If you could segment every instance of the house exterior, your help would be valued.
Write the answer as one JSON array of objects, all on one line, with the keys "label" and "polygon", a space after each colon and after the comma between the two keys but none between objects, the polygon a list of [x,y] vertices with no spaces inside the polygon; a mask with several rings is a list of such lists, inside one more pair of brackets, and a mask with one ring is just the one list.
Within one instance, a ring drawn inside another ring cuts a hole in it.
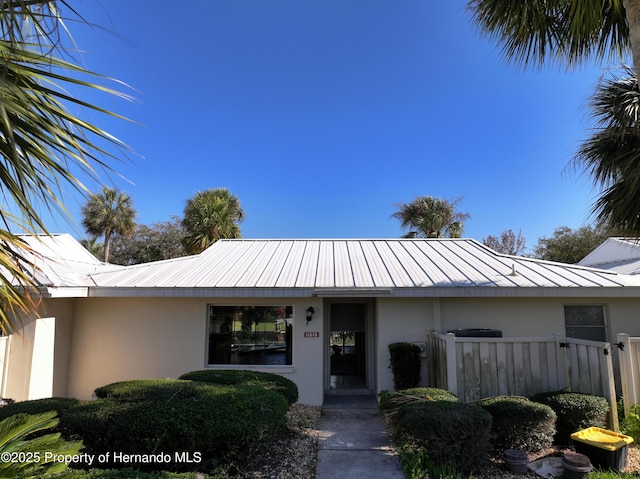
[{"label": "house exterior", "polygon": [[600,268],[625,274],[636,274],[640,273],[640,239],[634,238],[613,237],[606,240],[578,263],[581,265]]},{"label": "house exterior", "polygon": [[[431,331],[473,328],[497,329],[505,336],[540,336],[564,333],[587,339],[614,340],[618,331],[640,336],[640,277],[611,271],[499,254],[473,239],[343,239],[221,240],[199,255],[127,267],[104,264],[92,257],[69,234],[26,238],[33,250],[34,274],[39,286],[40,318],[22,318],[23,329],[0,342],[3,375],[2,396],[20,400],[59,395],[89,400],[95,388],[112,382],[133,379],[176,377],[188,371],[209,368],[242,368],[278,373],[298,383],[301,404],[321,405],[326,394],[373,393],[394,388],[387,345],[400,340],[425,344]],[[425,366],[422,384],[430,383]]]}]

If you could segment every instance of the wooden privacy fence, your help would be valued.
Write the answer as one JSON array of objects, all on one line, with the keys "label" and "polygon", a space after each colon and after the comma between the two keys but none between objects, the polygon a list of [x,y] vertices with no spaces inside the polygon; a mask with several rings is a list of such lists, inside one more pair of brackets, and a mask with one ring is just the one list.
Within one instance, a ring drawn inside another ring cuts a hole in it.
[{"label": "wooden privacy fence", "polygon": [[514,396],[529,396],[541,392],[564,390],[604,396],[609,402],[612,422],[609,426],[618,431],[614,375],[609,343],[583,340],[557,335],[552,337],[514,338],[457,337],[452,333],[444,334],[433,332],[429,335],[428,374],[431,386],[446,389],[457,395],[461,401],[468,402],[488,397],[505,395]]},{"label": "wooden privacy fence", "polygon": [[627,334],[620,332],[617,336],[618,355],[620,367],[620,378],[625,416],[632,405],[640,403],[640,337],[631,337]]}]

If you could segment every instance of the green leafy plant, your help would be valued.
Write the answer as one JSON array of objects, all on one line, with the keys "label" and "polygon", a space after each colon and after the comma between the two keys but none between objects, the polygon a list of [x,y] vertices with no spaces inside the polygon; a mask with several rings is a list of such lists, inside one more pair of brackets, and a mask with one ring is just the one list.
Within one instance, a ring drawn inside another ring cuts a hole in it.
[{"label": "green leafy plant", "polygon": [[[415,469],[427,470],[434,467],[445,468],[466,472],[477,470],[488,461],[490,448],[491,415],[480,406],[445,400],[416,402],[404,405],[398,411],[397,427],[393,432],[394,440],[404,452],[405,462]],[[424,450],[425,454],[419,453]]]},{"label": "green leafy plant", "polygon": [[548,405],[553,409],[557,416],[555,441],[560,444],[568,444],[570,441],[570,435],[575,432],[590,427],[606,427],[609,408],[608,401],[603,397],[587,394],[561,391],[536,394],[531,398],[533,401]]},{"label": "green leafy plant", "polygon": [[640,404],[635,404],[630,407],[628,415],[626,414],[620,425],[621,432],[626,435],[633,437],[634,442],[638,443],[640,440]]},{"label": "green leafy plant", "polygon": [[432,401],[458,401],[458,399],[452,392],[437,388],[411,388],[390,393],[386,390],[379,392],[379,405],[385,412],[389,427],[394,430],[397,426],[398,412],[400,408],[408,404],[419,402]]},{"label": "green leafy plant", "polygon": [[416,401],[458,401],[457,396],[446,390],[438,388],[420,387],[412,388],[400,390],[392,393],[386,390],[382,391],[378,395],[381,408],[386,409],[393,408],[406,403]]},{"label": "green leafy plant", "polygon": [[395,391],[418,387],[420,382],[420,371],[421,367],[420,358],[420,350],[418,346],[412,343],[406,342],[396,342],[388,345],[390,356],[390,368],[392,368]]},{"label": "green leafy plant", "polygon": [[554,440],[556,415],[552,408],[546,405],[530,401],[526,398],[510,397],[498,397],[481,400],[478,404],[492,415],[492,438],[493,446],[496,451],[501,451],[505,449],[518,449],[527,452],[535,452],[552,445]]},{"label": "green leafy plant", "polygon": [[37,414],[50,411],[55,411],[60,418],[69,408],[79,404],[79,400],[72,398],[66,398],[54,397],[52,398],[14,402],[8,404],[0,409],[0,420],[19,413],[30,414]]},{"label": "green leafy plant", "polygon": [[[161,468],[175,471],[196,470],[211,471],[218,467],[227,467],[243,454],[252,453],[268,444],[284,429],[288,404],[282,395],[264,388],[244,385],[223,385],[192,381],[167,379],[163,380],[146,380],[115,383],[95,390],[99,399],[69,409],[61,420],[61,427],[66,434],[80,436],[91,453],[98,454],[116,450],[128,454],[142,454],[167,453],[174,457],[175,453],[200,453],[202,461],[194,463],[173,462],[138,466],[150,470]],[[117,463],[102,463],[100,467],[118,467]]]},{"label": "green leafy plant", "polygon": [[278,393],[284,396],[290,406],[298,401],[299,392],[297,385],[292,381],[280,375],[265,372],[244,370],[201,370],[190,372],[182,375],[179,379],[198,381],[215,384],[232,385],[238,385],[242,384],[252,386],[262,387]]},{"label": "green leafy plant", "polygon": [[18,478],[22,479],[39,478],[46,474],[60,473],[67,468],[67,462],[60,459],[76,456],[83,446],[81,441],[66,441],[62,439],[59,433],[54,433],[32,437],[42,431],[51,429],[59,423],[55,410],[35,415],[17,414],[0,421],[0,455],[2,459],[0,463],[0,478],[6,479]]}]

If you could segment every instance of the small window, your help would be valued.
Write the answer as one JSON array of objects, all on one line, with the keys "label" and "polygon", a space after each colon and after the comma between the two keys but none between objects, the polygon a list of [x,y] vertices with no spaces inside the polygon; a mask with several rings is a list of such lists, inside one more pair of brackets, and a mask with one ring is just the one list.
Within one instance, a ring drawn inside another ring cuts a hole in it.
[{"label": "small window", "polygon": [[607,340],[604,305],[571,305],[564,307],[566,336],[573,338],[605,342]]},{"label": "small window", "polygon": [[209,305],[209,339],[208,364],[280,365],[292,365],[292,306],[223,306]]}]

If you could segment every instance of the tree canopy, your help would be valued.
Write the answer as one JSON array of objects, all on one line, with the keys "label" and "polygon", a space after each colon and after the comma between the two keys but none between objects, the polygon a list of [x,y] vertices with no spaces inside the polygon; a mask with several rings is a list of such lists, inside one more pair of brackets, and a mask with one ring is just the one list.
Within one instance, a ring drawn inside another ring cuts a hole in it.
[{"label": "tree canopy", "polygon": [[633,49],[635,52],[637,40],[632,36],[640,26],[640,18],[634,17],[635,2],[619,0],[539,0],[514,1],[504,0],[470,0],[467,6],[472,15],[473,22],[478,26],[481,32],[499,43],[506,59],[520,65],[540,66],[549,61],[562,62],[571,67],[593,60],[599,61],[620,60]]},{"label": "tree canopy", "polygon": [[629,236],[640,236],[640,212],[638,207],[640,199],[640,127],[638,123],[638,100],[640,96],[636,74],[640,66],[640,2],[617,0],[538,0],[516,1],[492,0],[472,0],[467,4],[474,22],[483,33],[499,43],[506,58],[520,65],[542,65],[549,61],[559,61],[571,67],[595,60],[625,62],[631,52],[633,56],[633,68],[627,67],[624,78],[605,78],[597,87],[590,106],[597,125],[591,135],[581,146],[574,158],[573,165],[589,174],[594,184],[603,190],[591,209],[599,223],[605,223]]},{"label": "tree canopy", "polygon": [[428,196],[422,196],[409,203],[401,203],[396,205],[398,209],[392,216],[400,221],[402,228],[410,231],[403,236],[408,238],[419,237],[434,238],[447,237],[458,238],[462,236],[464,227],[464,221],[470,218],[470,214],[455,211],[460,199],[450,200]]},{"label": "tree canopy", "polygon": [[604,79],[598,86],[590,101],[591,115],[597,124],[587,139],[583,142],[573,160],[573,166],[588,173],[595,186],[601,187],[602,192],[591,208],[598,223],[607,224],[624,235],[633,236],[640,235],[640,92],[636,75],[632,70],[625,68],[623,76],[613,75]]},{"label": "tree canopy", "polygon": [[122,265],[130,265],[150,262],[186,256],[182,243],[185,233],[179,218],[173,217],[170,221],[155,223],[150,226],[144,225],[137,225],[133,233],[128,236],[116,236],[112,241],[111,262]]},{"label": "tree canopy", "polygon": [[498,238],[498,236],[490,235],[482,239],[482,243],[497,252],[502,254],[513,255],[522,255],[526,250],[526,240],[522,235],[521,229],[516,235],[511,228],[502,232]]},{"label": "tree canopy", "polygon": [[125,193],[114,188],[103,187],[102,192],[98,194],[94,194],[90,195],[86,203],[82,209],[83,218],[82,223],[87,233],[95,237],[104,236],[104,261],[109,262],[111,240],[114,235],[126,236],[132,234],[135,228],[135,222],[136,212],[133,206],[131,197]]},{"label": "tree canopy", "polygon": [[69,32],[64,20],[85,22],[67,2],[38,0],[28,1],[8,0],[0,3],[0,49],[2,77],[0,84],[0,152],[1,165],[0,183],[3,199],[0,212],[0,323],[8,327],[18,311],[34,311],[35,305],[26,293],[37,286],[20,266],[28,262],[24,253],[29,247],[19,238],[18,233],[37,234],[48,231],[40,211],[66,211],[63,202],[64,191],[70,187],[83,191],[88,191],[80,178],[97,179],[97,168],[109,168],[109,164],[125,145],[107,132],[86,119],[88,111],[120,118],[117,114],[86,101],[82,92],[69,94],[78,90],[85,92],[100,91],[110,96],[129,97],[106,86],[110,79],[86,69],[74,59],[64,45],[72,45],[77,55],[77,46],[65,37]]},{"label": "tree canopy", "polygon": [[581,260],[594,249],[607,239],[609,233],[606,228],[595,226],[584,226],[574,230],[566,226],[562,226],[555,229],[552,237],[540,237],[533,250],[533,256],[536,258],[551,261],[573,264],[577,263]]},{"label": "tree canopy", "polygon": [[186,232],[183,245],[187,254],[196,254],[203,251],[219,239],[228,239],[241,237],[239,225],[245,218],[245,213],[241,207],[239,199],[228,190],[224,188],[215,188],[197,193],[186,202],[182,224]]}]

